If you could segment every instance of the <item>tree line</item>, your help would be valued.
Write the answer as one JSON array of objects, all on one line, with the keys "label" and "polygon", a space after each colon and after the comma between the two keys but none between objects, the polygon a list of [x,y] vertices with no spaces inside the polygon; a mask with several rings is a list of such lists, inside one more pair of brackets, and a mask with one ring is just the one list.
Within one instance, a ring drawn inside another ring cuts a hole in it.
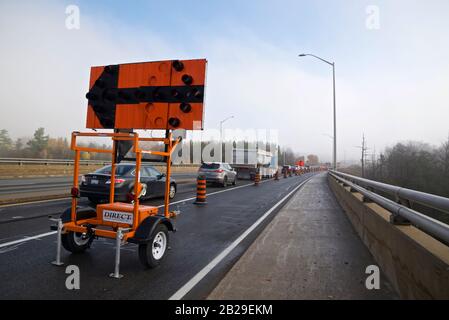
[{"label": "tree line", "polygon": [[[73,159],[74,153],[70,148],[70,143],[67,138],[53,138],[45,133],[45,129],[43,127],[36,129],[32,138],[27,140],[20,138],[13,140],[10,136],[8,131],[4,129],[0,129],[0,157],[23,158],[61,159]],[[81,158],[85,160],[107,160],[111,158],[108,154],[81,152]],[[106,149],[111,148],[106,145],[90,142],[88,143],[81,143],[81,145],[92,148]]]},{"label": "tree line", "polygon": [[[433,146],[426,143],[411,141],[403,143],[397,143],[393,146],[385,149],[378,157],[374,157],[365,163],[365,176],[366,178],[402,187],[439,195],[449,197],[449,136],[447,141],[438,146]],[[352,168],[351,172],[361,175],[361,171],[359,166]]]},{"label": "tree line", "polygon": [[[33,137],[29,139],[18,138],[14,140],[11,138],[8,131],[4,129],[0,130],[0,157],[21,158],[61,159],[73,159],[74,153],[70,148],[70,141],[66,138],[53,138],[45,133],[45,129],[41,127],[35,130]],[[276,145],[260,141],[256,144],[264,147],[264,150],[271,151],[273,154],[278,153],[278,161],[279,165],[283,165],[285,159],[285,164],[294,165],[297,161],[302,160],[311,165],[317,165],[319,162],[318,156],[311,154],[305,157],[287,147],[279,147]],[[102,153],[93,153],[81,152],[81,158],[85,160],[110,160],[110,155]],[[198,150],[200,147],[202,152],[209,141],[182,141],[182,145],[189,144],[189,150]],[[100,144],[93,142],[79,144],[86,147],[98,149],[108,149],[112,147],[105,144]],[[140,146],[156,150],[163,150],[163,146],[156,143],[146,142]],[[234,141],[233,148],[241,144],[245,148],[250,148],[248,142],[241,143]],[[190,164],[193,160],[192,154],[185,159]],[[222,148],[222,153],[225,154],[225,146],[223,143]]]}]

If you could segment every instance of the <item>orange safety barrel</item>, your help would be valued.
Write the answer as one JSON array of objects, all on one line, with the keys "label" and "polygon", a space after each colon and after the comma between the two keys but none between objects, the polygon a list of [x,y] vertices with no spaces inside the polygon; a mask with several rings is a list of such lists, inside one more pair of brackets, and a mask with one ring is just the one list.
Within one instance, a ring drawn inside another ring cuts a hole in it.
[{"label": "orange safety barrel", "polygon": [[200,175],[197,179],[197,197],[195,202],[193,203],[199,205],[203,205],[207,203],[206,198],[206,179],[204,175]]},{"label": "orange safety barrel", "polygon": [[260,178],[261,178],[259,173],[256,173],[254,179],[254,185],[257,186],[258,186],[260,182]]}]

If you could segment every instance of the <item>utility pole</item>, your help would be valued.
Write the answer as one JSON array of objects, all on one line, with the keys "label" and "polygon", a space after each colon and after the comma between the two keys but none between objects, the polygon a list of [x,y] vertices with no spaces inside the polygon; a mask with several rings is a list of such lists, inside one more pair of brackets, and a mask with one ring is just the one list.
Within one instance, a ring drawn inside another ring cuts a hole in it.
[{"label": "utility pole", "polygon": [[362,153],[361,154],[361,159],[362,173],[362,177],[365,177],[365,164],[366,152],[368,149],[366,146],[366,141],[363,133],[362,140],[362,146],[356,146],[356,148],[360,148]]},{"label": "utility pole", "polygon": [[366,145],[366,141],[363,133],[362,140],[362,148],[361,146],[362,154],[361,160],[362,170],[362,177],[365,177],[365,160],[367,148]]}]

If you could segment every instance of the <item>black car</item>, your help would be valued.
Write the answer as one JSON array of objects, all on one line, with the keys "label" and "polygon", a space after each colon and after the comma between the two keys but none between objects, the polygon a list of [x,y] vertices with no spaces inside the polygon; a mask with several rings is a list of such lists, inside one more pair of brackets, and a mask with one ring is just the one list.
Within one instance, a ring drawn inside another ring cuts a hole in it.
[{"label": "black car", "polygon": [[[100,203],[109,199],[111,168],[111,164],[81,177],[80,188],[80,197],[87,197],[92,203]],[[160,197],[165,195],[165,189],[166,175],[160,172],[150,165],[142,164],[140,171],[140,181],[144,186],[140,199],[143,200],[153,197]],[[115,178],[115,201],[128,202],[134,189],[135,177],[135,164],[131,163],[122,163],[116,165]],[[176,180],[170,179],[170,190],[169,195],[170,199],[174,199],[177,189]]]}]

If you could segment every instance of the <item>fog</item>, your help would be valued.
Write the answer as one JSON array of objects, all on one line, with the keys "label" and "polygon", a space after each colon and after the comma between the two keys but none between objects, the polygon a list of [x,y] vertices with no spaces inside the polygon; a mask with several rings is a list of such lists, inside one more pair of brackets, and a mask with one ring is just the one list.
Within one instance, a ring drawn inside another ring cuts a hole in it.
[{"label": "fog", "polygon": [[[404,10],[399,1],[394,5],[381,1],[381,28],[377,30],[366,30],[363,7],[356,17],[348,20],[347,33],[339,33],[332,43],[340,41],[340,46],[313,46],[300,35],[314,32],[315,25],[304,22],[304,28],[294,36],[289,45],[280,45],[264,38],[250,26],[234,24],[221,32],[205,32],[194,36],[188,44],[170,41],[150,28],[138,29],[122,21],[86,9],[80,4],[80,30],[68,30],[65,25],[67,4],[41,1],[38,5],[33,2],[1,2],[0,7],[0,39],[2,46],[0,53],[0,88],[1,102],[0,127],[8,130],[13,138],[32,135],[36,128],[45,127],[50,136],[69,136],[71,131],[85,129],[86,102],[90,66],[167,59],[208,58],[208,73],[206,95],[206,129],[217,129],[220,120],[233,115],[225,124],[226,129],[278,129],[280,143],[302,154],[313,153],[330,162],[332,146],[332,77],[331,67],[309,57],[299,59],[297,55],[303,51],[317,54],[336,62],[337,82],[337,135],[339,160],[359,159],[359,146],[364,132],[371,149],[380,150],[398,141],[416,140],[438,145],[447,138],[449,131],[449,92],[447,88],[449,81],[449,31],[449,22],[441,11],[449,9],[445,2],[438,2],[423,15],[418,15],[421,5],[412,3]],[[329,17],[336,23],[343,17]]]}]

